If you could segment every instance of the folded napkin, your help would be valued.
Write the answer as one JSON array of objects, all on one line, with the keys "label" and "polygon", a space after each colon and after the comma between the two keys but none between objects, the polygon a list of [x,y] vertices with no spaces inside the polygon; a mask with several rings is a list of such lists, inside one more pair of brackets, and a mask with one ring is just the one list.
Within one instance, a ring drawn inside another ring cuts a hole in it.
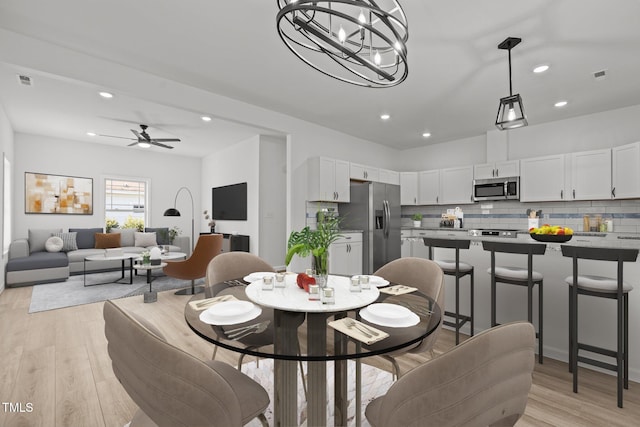
[{"label": "folded napkin", "polygon": [[236,300],[238,299],[232,295],[225,295],[216,297],[190,301],[189,304],[191,308],[197,311],[203,310],[208,308],[220,302]]},{"label": "folded napkin", "polygon": [[411,293],[417,290],[417,288],[403,285],[396,285],[388,287],[379,289],[380,292],[392,295],[400,295],[404,294]]},{"label": "folded napkin", "polygon": [[370,345],[383,339],[390,335],[385,332],[358,321],[352,318],[345,318],[329,322],[329,325],[335,329],[353,338]]}]

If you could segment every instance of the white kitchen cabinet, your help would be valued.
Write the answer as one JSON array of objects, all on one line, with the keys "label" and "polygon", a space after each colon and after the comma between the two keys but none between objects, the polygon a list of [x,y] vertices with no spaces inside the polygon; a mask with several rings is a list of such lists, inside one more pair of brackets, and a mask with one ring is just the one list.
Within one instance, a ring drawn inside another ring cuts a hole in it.
[{"label": "white kitchen cabinet", "polygon": [[412,230],[412,235],[411,256],[421,258],[428,259],[428,247],[424,245],[423,238],[433,234],[434,233],[424,230]]},{"label": "white kitchen cabinet", "polygon": [[323,157],[315,157],[307,159],[308,177],[308,197],[310,201],[319,201],[350,202],[350,164],[346,161]]},{"label": "white kitchen cabinet", "polygon": [[418,172],[400,172],[401,201],[401,205],[418,205]]},{"label": "white kitchen cabinet", "polygon": [[342,275],[357,275],[362,274],[363,254],[363,248],[362,233],[344,233],[341,237],[329,246],[329,274]]},{"label": "white kitchen cabinet", "polygon": [[640,197],[640,141],[634,143],[612,148],[612,197],[616,199],[633,198]]},{"label": "white kitchen cabinet", "polygon": [[439,204],[466,204],[473,203],[473,166],[460,167],[440,169],[440,195]]},{"label": "white kitchen cabinet", "polygon": [[401,256],[402,258],[407,257],[411,257],[412,231],[413,230],[401,230]]},{"label": "white kitchen cabinet", "polygon": [[440,194],[440,170],[432,170],[428,171],[422,171],[418,173],[418,205],[435,204],[439,204]]},{"label": "white kitchen cabinet", "polygon": [[565,154],[556,155],[525,159],[520,161],[520,201],[524,202],[543,201],[555,201],[570,200],[565,191]]},{"label": "white kitchen cabinet", "polygon": [[512,177],[520,175],[520,167],[519,160],[509,161],[495,162],[484,164],[474,166],[474,179],[486,179],[493,178]]},{"label": "white kitchen cabinet", "polygon": [[375,182],[379,181],[379,169],[374,167],[354,163],[350,163],[350,178],[354,180],[365,181],[370,181]]},{"label": "white kitchen cabinet", "polygon": [[600,149],[591,151],[572,153],[571,155],[571,200],[586,200],[611,199],[611,149]]},{"label": "white kitchen cabinet", "polygon": [[379,182],[385,183],[389,184],[400,185],[400,172],[384,169],[379,169]]}]

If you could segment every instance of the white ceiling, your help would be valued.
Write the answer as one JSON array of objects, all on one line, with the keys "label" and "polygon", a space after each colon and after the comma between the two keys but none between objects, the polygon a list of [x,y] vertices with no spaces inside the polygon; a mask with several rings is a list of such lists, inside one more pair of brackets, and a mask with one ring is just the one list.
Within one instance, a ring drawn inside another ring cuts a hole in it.
[{"label": "white ceiling", "polygon": [[[596,112],[640,104],[640,1],[531,0],[526,2],[510,0],[401,0],[409,22],[408,58],[409,78],[397,87],[382,89],[359,88],[324,76],[295,57],[279,39],[275,26],[276,0],[213,1],[209,0],[183,0],[179,2],[99,0],[4,0],[0,6],[0,29],[128,67],[132,74],[143,72],[326,126],[360,138],[403,149],[479,135],[493,129],[499,98],[509,95],[507,53],[496,46],[508,36],[521,37],[524,41],[512,51],[514,93],[521,93],[530,125]],[[151,137],[181,137],[173,152],[199,157],[258,133],[278,135],[279,131],[217,117],[210,123],[201,122],[198,109],[174,108],[170,93],[157,93],[153,100],[137,93],[119,94],[110,102],[97,97],[101,70],[79,64],[74,77],[56,74],[55,68],[23,69],[24,64],[3,60],[15,46],[0,45],[0,99],[16,131],[123,146],[129,142],[116,138],[84,136],[87,131],[130,138],[139,123],[149,124]],[[18,85],[16,74],[24,72],[34,78],[31,89]],[[533,66],[545,63],[551,67],[545,74],[532,74]],[[605,80],[594,80],[593,72],[607,70]],[[561,110],[552,106],[561,99],[570,103]],[[384,111],[393,117],[385,123],[378,118]],[[420,135],[427,130],[433,135],[426,141]]]}]

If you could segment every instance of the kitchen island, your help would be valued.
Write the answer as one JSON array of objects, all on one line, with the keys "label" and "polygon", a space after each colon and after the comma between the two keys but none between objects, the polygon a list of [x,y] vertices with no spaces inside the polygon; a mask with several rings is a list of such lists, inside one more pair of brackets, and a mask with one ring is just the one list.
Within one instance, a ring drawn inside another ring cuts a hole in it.
[{"label": "kitchen island", "polygon": [[[460,259],[475,266],[475,332],[490,328],[490,253],[482,249],[482,240],[496,240],[518,243],[535,242],[526,230],[517,231],[515,237],[508,238],[478,235],[469,229],[425,228],[403,228],[402,233],[402,256],[428,257],[428,251],[421,238],[426,237],[469,239],[471,243],[468,251],[461,251]],[[545,327],[544,356],[568,362],[568,306],[569,288],[563,280],[572,274],[572,260],[561,255],[561,243],[547,243],[545,255],[534,257],[533,268],[544,275],[544,321]],[[600,298],[581,298],[579,307],[580,315],[580,340],[595,345],[616,349],[616,311],[615,301],[604,301]],[[624,279],[636,288],[629,293],[629,376],[632,381],[640,382],[640,302],[640,262],[624,264]],[[497,303],[500,323],[526,319],[526,289],[512,286],[498,284]],[[611,233],[575,232],[573,237],[566,245],[632,248],[640,249],[640,233]],[[585,261],[580,264],[580,273],[616,277],[616,266],[614,262]],[[447,278],[445,309],[453,312],[455,301],[454,285],[451,278]],[[526,256],[504,255],[499,258],[501,265],[526,266]],[[454,254],[452,250],[436,248],[434,252],[435,259],[453,259]],[[468,306],[468,293],[464,289],[460,296],[460,307]],[[534,306],[537,306],[537,294],[534,298]],[[534,312],[534,323],[537,323],[537,316]],[[462,332],[470,332],[463,327]]]}]

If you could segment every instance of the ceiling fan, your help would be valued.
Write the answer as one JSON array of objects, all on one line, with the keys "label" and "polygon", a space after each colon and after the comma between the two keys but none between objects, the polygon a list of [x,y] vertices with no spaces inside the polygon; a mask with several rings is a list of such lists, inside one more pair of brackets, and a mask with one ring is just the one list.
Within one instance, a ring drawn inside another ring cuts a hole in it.
[{"label": "ceiling fan", "polygon": [[131,131],[137,138],[130,138],[108,135],[99,135],[110,137],[134,140],[134,142],[127,146],[132,146],[136,145],[143,148],[148,148],[153,145],[169,149],[175,148],[173,147],[162,143],[165,142],[179,142],[182,140],[175,138],[151,138],[149,134],[145,131],[148,127],[147,125],[141,124],[140,127],[142,131],[140,132],[132,128]]}]

